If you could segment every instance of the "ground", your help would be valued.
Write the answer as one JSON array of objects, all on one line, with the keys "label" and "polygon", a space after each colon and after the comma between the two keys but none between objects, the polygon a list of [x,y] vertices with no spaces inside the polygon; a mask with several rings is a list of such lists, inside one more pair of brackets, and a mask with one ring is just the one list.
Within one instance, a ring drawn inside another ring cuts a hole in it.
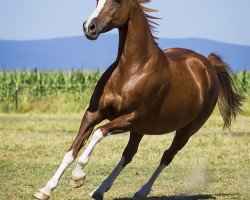
[{"label": "ground", "polygon": [[[190,199],[194,200],[203,199],[250,199],[250,117],[244,116],[239,116],[230,131],[223,131],[221,117],[215,113],[202,129],[195,135],[191,139],[187,145],[175,158],[171,164],[160,176],[156,182],[150,195],[151,199],[163,199],[168,200],[177,199]],[[77,114],[61,115],[29,114],[0,114],[0,199],[6,200],[25,199],[31,199],[31,195],[38,189],[42,187],[53,174],[57,168],[64,154],[68,149],[76,134],[81,120],[81,115]],[[58,188],[54,192],[51,199],[76,200],[90,199],[88,193],[99,186],[101,182],[111,171],[121,158],[121,154],[128,140],[128,134],[106,137],[98,146],[94,152],[86,169],[87,177],[85,184],[82,188],[73,189],[68,186],[69,177],[75,163],[68,169],[62,178]],[[133,161],[121,174],[110,191],[105,195],[105,199],[130,199],[133,195],[149,178],[157,166],[165,149],[170,145],[173,134],[159,136],[147,136],[143,138],[138,152]]]}]

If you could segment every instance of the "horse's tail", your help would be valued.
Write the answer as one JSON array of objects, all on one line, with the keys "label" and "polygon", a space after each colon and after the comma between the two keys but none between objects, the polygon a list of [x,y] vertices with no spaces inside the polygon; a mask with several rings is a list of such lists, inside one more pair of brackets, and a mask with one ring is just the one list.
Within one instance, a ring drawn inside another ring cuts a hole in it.
[{"label": "horse's tail", "polygon": [[214,66],[218,76],[219,80],[219,95],[218,104],[222,117],[224,121],[224,127],[222,128],[229,128],[231,124],[232,119],[236,119],[236,114],[241,111],[241,107],[244,100],[244,96],[240,95],[236,90],[232,77],[229,75],[232,73],[230,67],[223,61],[221,57],[213,53],[208,56],[208,59],[212,64]]}]

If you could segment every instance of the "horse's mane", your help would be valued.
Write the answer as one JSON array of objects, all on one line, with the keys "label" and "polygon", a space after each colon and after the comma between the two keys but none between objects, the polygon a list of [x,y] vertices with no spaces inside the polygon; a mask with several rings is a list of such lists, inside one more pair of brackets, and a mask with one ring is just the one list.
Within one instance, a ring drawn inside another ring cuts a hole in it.
[{"label": "horse's mane", "polygon": [[[150,28],[154,38],[156,39],[158,38],[154,36],[154,33],[158,32],[157,31],[156,29],[158,25],[159,24],[154,21],[156,19],[161,19],[157,17],[155,17],[149,14],[151,12],[157,12],[158,10],[146,7],[142,5],[141,6],[141,7],[144,12],[147,19],[149,23]],[[152,0],[136,0],[141,4],[149,3]]]}]

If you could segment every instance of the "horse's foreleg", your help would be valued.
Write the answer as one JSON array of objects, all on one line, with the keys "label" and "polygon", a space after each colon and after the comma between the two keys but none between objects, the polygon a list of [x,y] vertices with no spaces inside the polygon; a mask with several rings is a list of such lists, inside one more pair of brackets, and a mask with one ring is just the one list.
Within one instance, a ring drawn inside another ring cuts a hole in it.
[{"label": "horse's foreleg", "polygon": [[32,196],[40,200],[45,200],[49,199],[50,196],[52,191],[56,188],[61,177],[64,172],[67,168],[75,159],[77,155],[77,154],[81,148],[85,143],[89,137],[97,120],[97,119],[92,113],[86,112],[84,116],[80,127],[79,132],[69,151],[65,154],[60,166],[59,167],[56,172],[51,179],[47,182],[46,186],[41,189],[36,193]]},{"label": "horse's foreleg", "polygon": [[160,164],[147,183],[134,195],[134,199],[145,199],[150,192],[153,185],[156,180],[165,167],[169,165],[172,161],[174,157],[185,145],[188,141],[191,136],[191,134],[186,135],[182,134],[184,132],[178,131],[177,131],[173,141],[169,149],[165,151],[162,157]]},{"label": "horse's foreleg", "polygon": [[[73,170],[71,177],[71,179],[69,183],[71,187],[76,188],[81,187],[84,183],[86,177],[86,173],[83,171],[82,166],[77,163],[77,166],[75,170]],[[92,126],[90,130],[86,132],[86,135],[87,139],[83,141],[87,141],[93,130],[93,128]],[[74,143],[71,148],[75,149],[79,149],[78,148],[74,146]],[[81,145],[82,147],[85,143]],[[79,152],[80,148],[79,150],[76,152]],[[78,147],[77,143],[76,144]]]},{"label": "horse's foreleg", "polygon": [[79,158],[77,162],[77,164],[75,168],[72,172],[71,180],[70,181],[70,185],[75,188],[82,186],[86,175],[83,170],[83,167],[87,164],[91,154],[95,147],[97,143],[98,143],[105,137],[99,128],[94,133],[92,137],[90,142],[87,147],[83,153]]},{"label": "horse's foreleg", "polygon": [[104,193],[108,191],[111,187],[118,176],[127,164],[129,164],[136,153],[138,149],[138,146],[143,136],[143,135],[136,133],[130,133],[130,138],[128,143],[123,153],[122,158],[118,164],[112,172],[102,183],[100,187],[96,190],[95,189],[91,195],[94,198],[99,199],[103,197]]},{"label": "horse's foreleg", "polygon": [[[98,143],[105,137],[113,133],[121,133],[130,130],[135,124],[138,120],[137,115],[134,113],[130,113],[132,114],[128,114],[121,116],[106,124],[97,129],[94,133],[91,140],[86,149],[80,157],[79,157],[77,165],[72,174],[73,178],[72,181],[75,182],[74,178],[77,178],[78,176],[83,174],[82,168],[87,164],[92,152],[97,144]],[[116,171],[120,172],[120,166],[124,165],[126,160],[122,160],[118,166],[116,170]],[[76,183],[76,187],[80,184]]]}]

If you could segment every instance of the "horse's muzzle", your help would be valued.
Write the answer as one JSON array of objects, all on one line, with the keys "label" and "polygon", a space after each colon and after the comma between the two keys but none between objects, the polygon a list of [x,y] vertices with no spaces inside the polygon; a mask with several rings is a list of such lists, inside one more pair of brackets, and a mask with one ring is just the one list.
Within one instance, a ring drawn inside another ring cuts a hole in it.
[{"label": "horse's muzzle", "polygon": [[91,40],[96,40],[98,38],[99,34],[96,26],[95,23],[91,22],[88,26],[87,28],[86,26],[86,22],[84,22],[83,25],[83,31],[86,37]]}]

